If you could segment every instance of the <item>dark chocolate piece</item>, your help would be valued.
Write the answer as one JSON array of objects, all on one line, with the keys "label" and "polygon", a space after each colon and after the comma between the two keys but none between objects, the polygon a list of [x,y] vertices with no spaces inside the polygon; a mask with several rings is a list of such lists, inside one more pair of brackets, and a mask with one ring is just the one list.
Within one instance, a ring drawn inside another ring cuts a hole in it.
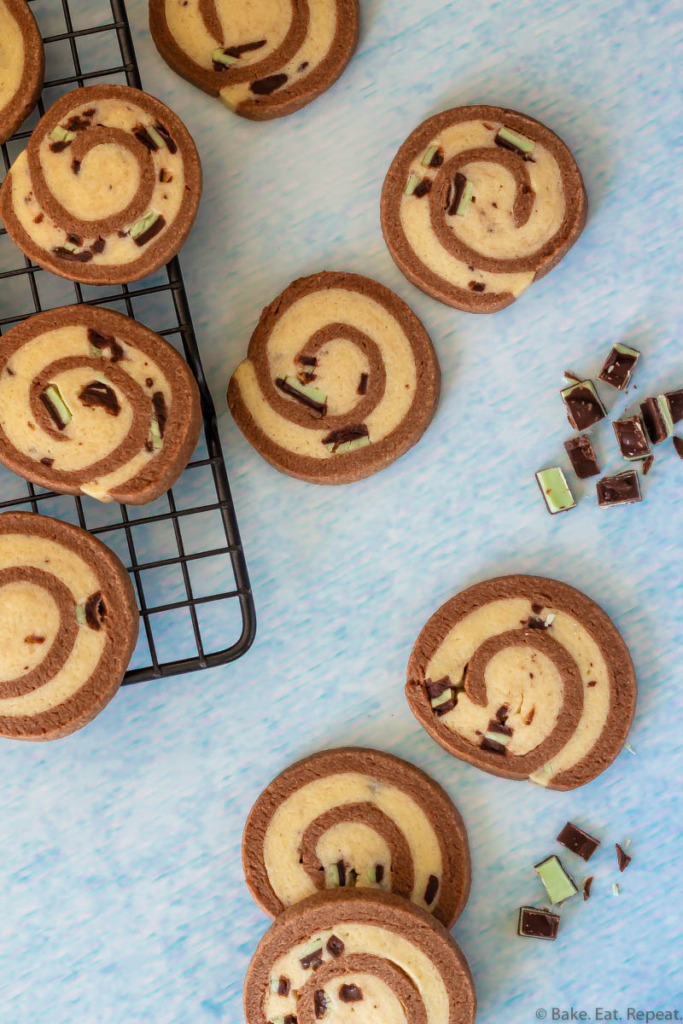
[{"label": "dark chocolate piece", "polygon": [[569,422],[577,430],[582,431],[599,422],[606,416],[606,411],[591,381],[585,380],[562,390],[561,394],[566,406]]},{"label": "dark chocolate piece", "polygon": [[285,976],[280,976],[278,983],[277,992],[278,996],[285,997],[289,995],[291,988],[291,984],[290,979]]},{"label": "dark chocolate piece", "polygon": [[32,634],[24,637],[24,642],[30,645],[40,645],[44,643],[46,638],[43,636]]},{"label": "dark chocolate piece", "polygon": [[80,172],[81,165],[81,161],[77,159],[73,159],[71,167],[73,174],[78,175]]},{"label": "dark chocolate piece", "polygon": [[333,934],[327,941],[326,948],[330,955],[336,958],[343,954],[345,946],[342,940]]},{"label": "dark chocolate piece", "polygon": [[58,257],[67,261],[85,263],[93,259],[93,255],[89,250],[85,250],[78,252],[74,252],[62,246],[57,246],[51,251]]},{"label": "dark chocolate piece", "polygon": [[621,454],[627,459],[636,459],[643,458],[650,454],[650,447],[641,418],[637,415],[614,421],[613,426]]},{"label": "dark chocolate piece", "polygon": [[[66,408],[61,400],[61,396],[56,395],[53,402],[51,394],[52,385],[49,385],[40,393],[39,398],[58,430],[64,430],[71,419],[71,414]],[[60,401],[64,411],[63,416],[60,405]]]},{"label": "dark chocolate piece", "polygon": [[683,438],[678,437],[674,435],[673,439],[673,445],[676,452],[681,459],[683,459]]},{"label": "dark chocolate piece", "polygon": [[106,240],[100,237],[90,245],[90,251],[95,254],[99,254],[103,252],[106,247]]},{"label": "dark chocolate piece", "polygon": [[484,292],[486,287],[485,283],[473,281],[468,282],[469,289],[475,292]]},{"label": "dark chocolate piece", "polygon": [[460,172],[456,172],[451,188],[449,190],[449,199],[452,192],[452,200],[448,203],[447,210],[448,216],[454,216],[456,213],[463,195],[467,182],[466,176]]},{"label": "dark chocolate piece", "polygon": [[327,998],[324,990],[320,989],[314,992],[314,1008],[315,1016],[317,1020],[323,1019],[327,1011]]},{"label": "dark chocolate piece", "polygon": [[355,984],[342,984],[339,989],[338,995],[341,1002],[347,1003],[361,1001],[363,998],[362,990]]},{"label": "dark chocolate piece", "polygon": [[557,841],[581,858],[585,861],[588,861],[600,844],[600,841],[578,827],[571,822],[567,822],[557,837]]},{"label": "dark chocolate piece", "polygon": [[547,911],[531,907],[521,907],[519,913],[518,928],[517,932],[519,936],[536,938],[548,940],[555,940],[559,930],[560,916]]},{"label": "dark chocolate piece", "polygon": [[643,476],[647,476],[654,462],[654,457],[651,455],[643,460],[642,467]]},{"label": "dark chocolate piece", "polygon": [[377,864],[375,868],[375,880],[377,884],[381,883],[384,877],[384,866],[381,864]]},{"label": "dark chocolate piece", "polygon": [[65,130],[71,132],[85,131],[91,127],[92,113],[88,114],[84,113],[80,115],[78,114],[73,115],[66,121]]},{"label": "dark chocolate piece", "polygon": [[[670,406],[664,395],[657,398],[648,398],[640,406],[642,418],[650,440],[654,444],[658,444],[664,441],[672,433],[667,422],[666,414],[669,413]],[[666,410],[662,406],[666,406]]]},{"label": "dark chocolate piece", "polygon": [[266,45],[266,39],[224,48],[224,53],[229,56],[239,59],[245,53],[256,51]]},{"label": "dark chocolate piece", "polygon": [[171,172],[164,168],[162,168],[159,173],[159,181],[162,183],[169,183],[173,181],[173,176]]},{"label": "dark chocolate piece", "polygon": [[276,378],[275,385],[283,392],[293,398],[324,416],[327,409],[326,403],[321,403],[310,397],[291,385],[283,378]]},{"label": "dark chocolate piece", "polygon": [[628,503],[638,502],[642,500],[638,475],[635,470],[629,470],[612,477],[605,477],[596,484],[598,503],[601,507],[613,506]]},{"label": "dark chocolate piece", "polygon": [[317,968],[322,964],[323,958],[323,954],[322,945],[320,945],[300,959],[300,964],[302,969]]},{"label": "dark chocolate piece", "polygon": [[96,592],[86,599],[85,608],[85,616],[87,625],[92,629],[96,631],[100,630],[102,620],[106,619],[106,607],[103,600],[101,592]]},{"label": "dark chocolate piece", "polygon": [[283,1019],[283,1024],[298,1024],[298,1017],[294,1014],[286,1014]]},{"label": "dark chocolate piece", "polygon": [[369,376],[367,373],[362,373],[360,376],[360,380],[358,385],[357,392],[358,395],[365,395],[367,391],[367,387]]},{"label": "dark chocolate piece", "polygon": [[614,345],[611,350],[598,376],[603,381],[618,390],[624,390],[629,384],[637,361],[640,354],[635,350],[623,345]]},{"label": "dark chocolate piece", "polygon": [[157,235],[162,230],[166,223],[165,218],[160,214],[147,229],[135,237],[133,242],[140,248]]},{"label": "dark chocolate piece", "polygon": [[591,890],[594,879],[594,876],[588,876],[585,880],[583,886],[583,900],[586,901],[590,898]]},{"label": "dark chocolate piece", "polygon": [[164,437],[165,430],[168,417],[168,413],[165,399],[162,392],[158,391],[152,395],[152,402],[154,414],[158,424],[160,438]]},{"label": "dark chocolate piece", "polygon": [[485,736],[482,740],[480,745],[481,749],[494,753],[506,755],[506,746]]},{"label": "dark chocolate piece", "polygon": [[171,154],[175,154],[178,148],[170,133],[166,127],[160,123],[155,123],[154,127],[156,131],[161,137],[165,143],[167,148]]},{"label": "dark chocolate piece", "polygon": [[345,443],[369,436],[368,427],[364,424],[360,424],[343,428],[329,433],[321,442],[325,445],[332,445],[332,451],[335,453],[339,446]]},{"label": "dark chocolate piece", "polygon": [[619,871],[622,872],[626,869],[631,862],[632,858],[624,850],[618,842],[615,846],[617,856]]},{"label": "dark chocolate piece", "polygon": [[283,73],[277,73],[255,81],[249,84],[251,91],[256,95],[269,95],[285,85],[288,79],[287,75]]},{"label": "dark chocolate piece", "polygon": [[339,886],[344,887],[346,884],[346,868],[343,859],[340,859],[336,864],[337,873],[338,873]]},{"label": "dark chocolate piece", "polygon": [[42,464],[49,468],[54,465],[54,459],[49,457],[44,457],[40,459],[41,464]]},{"label": "dark chocolate piece", "polygon": [[108,413],[113,416],[118,416],[122,410],[117,396],[114,390],[104,382],[94,381],[84,387],[79,394],[79,399],[84,406],[89,407],[101,407]]},{"label": "dark chocolate piece", "polygon": [[301,355],[297,357],[297,362],[304,366],[308,366],[313,367],[317,366],[317,358],[314,356]]},{"label": "dark chocolate piece", "polygon": [[513,729],[505,724],[495,719],[491,719],[488,724],[487,731],[510,737],[513,735]]},{"label": "dark chocolate piece", "polygon": [[159,146],[149,133],[146,127],[140,125],[133,130],[133,134],[149,151],[155,151],[159,149]]},{"label": "dark chocolate piece", "polygon": [[596,454],[589,437],[583,433],[564,442],[564,446],[575,473],[579,479],[586,479],[598,474],[600,469]]},{"label": "dark chocolate piece", "polygon": [[432,186],[431,180],[427,178],[423,178],[417,185],[413,191],[413,196],[417,198],[421,198],[428,194],[431,190]]},{"label": "dark chocolate piece", "polygon": [[437,894],[439,886],[439,880],[437,876],[430,874],[425,890],[424,897],[425,904],[429,905],[433,902]]},{"label": "dark chocolate piece", "polygon": [[530,616],[524,625],[526,629],[539,630],[545,630],[549,628],[553,621],[548,621],[536,616]]},{"label": "dark chocolate piece", "polygon": [[88,328],[88,340],[90,344],[101,352],[108,352],[108,357],[113,364],[124,359],[124,352],[122,346],[117,342],[113,336],[106,335],[92,328]]},{"label": "dark chocolate piece", "polygon": [[673,423],[680,422],[683,418],[683,389],[681,389],[676,391],[667,393],[665,395]]},{"label": "dark chocolate piece", "polygon": [[427,678],[426,683],[426,691],[433,711],[436,715],[441,716],[454,708],[457,702],[457,695],[456,690],[452,686],[450,679],[446,676],[440,680],[433,682]]}]

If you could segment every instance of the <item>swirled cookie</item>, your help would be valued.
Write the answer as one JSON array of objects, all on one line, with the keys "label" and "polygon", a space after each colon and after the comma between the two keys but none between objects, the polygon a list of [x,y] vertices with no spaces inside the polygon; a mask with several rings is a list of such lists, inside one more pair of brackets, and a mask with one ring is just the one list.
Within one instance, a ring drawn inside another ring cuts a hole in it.
[{"label": "swirled cookie", "polygon": [[32,12],[25,0],[0,0],[0,143],[7,141],[21,125],[37,103],[42,89],[44,73],[44,51],[41,35]]},{"label": "swirled cookie", "polygon": [[324,272],[294,282],[263,311],[249,344],[247,358],[237,367],[228,388],[228,404],[237,425],[260,454],[279,470],[304,480],[325,484],[342,484],[366,477],[395,461],[419,440],[434,415],[439,397],[440,373],[436,355],[424,327],[406,304],[387,288],[363,276],[340,272]]},{"label": "swirled cookie", "polygon": [[41,313],[21,322],[4,335],[0,347],[0,462],[28,480],[58,492],[89,495],[100,500],[140,505],[154,500],[171,487],[185,467],[197,443],[201,426],[199,393],[193,375],[184,360],[165,340],[129,317],[108,309],[77,304]]},{"label": "swirled cookie", "polygon": [[401,147],[388,172],[382,192],[381,217],[385,240],[396,264],[412,283],[441,302],[470,312],[489,313],[506,307],[522,294],[530,284],[553,268],[573,245],[583,229],[587,214],[587,200],[580,172],[566,145],[543,124],[522,114],[493,106],[458,107],[430,118],[417,128]]},{"label": "swirled cookie", "polygon": [[81,529],[41,515],[19,512],[0,514],[0,735],[14,739],[49,740],[64,736],[86,725],[109,701],[119,688],[137,640],[139,617],[133,588],[124,566],[109,548]]},{"label": "swirled cookie", "polygon": [[349,887],[392,891],[431,911],[443,924],[450,927],[464,908],[470,889],[470,864],[467,834],[462,818],[443,789],[425,773],[409,763],[391,755],[362,748],[344,748],[317,753],[287,768],[265,789],[250,812],[243,837],[242,856],[247,883],[258,904],[273,918],[286,907],[320,890]]},{"label": "swirled cookie", "polygon": [[626,740],[636,705],[636,678],[630,654],[614,624],[592,600],[568,585],[540,577],[515,575],[493,579],[468,588],[443,605],[422,629],[409,660],[406,693],[411,709],[425,729],[451,754],[488,772],[512,779],[526,779],[549,788],[568,791],[592,780],[612,763]]},{"label": "swirled cookie", "polygon": [[254,0],[238,2],[227,0],[149,0],[150,31],[160,54],[174,71],[209,94],[220,97],[227,107],[244,117],[255,120],[271,119],[292,113],[321,95],[340,77],[356,47],[359,28],[359,0]]},{"label": "swirled cookie", "polygon": [[283,911],[260,942],[247,972],[244,991],[246,1024],[311,1024],[322,1019],[332,1024],[346,1024],[356,1020],[386,1024],[473,1024],[477,999],[467,961],[445,928],[423,909],[395,895],[381,891],[339,890],[332,893],[321,893]]},{"label": "swirled cookie", "polygon": [[63,277],[90,284],[123,283],[137,280],[158,269],[178,252],[193,225],[201,193],[201,167],[194,143],[180,119],[160,101],[136,89],[118,85],[99,85],[76,90],[61,97],[45,114],[32,133],[26,150],[17,157],[0,190],[0,215],[9,234],[26,255],[41,266]]}]

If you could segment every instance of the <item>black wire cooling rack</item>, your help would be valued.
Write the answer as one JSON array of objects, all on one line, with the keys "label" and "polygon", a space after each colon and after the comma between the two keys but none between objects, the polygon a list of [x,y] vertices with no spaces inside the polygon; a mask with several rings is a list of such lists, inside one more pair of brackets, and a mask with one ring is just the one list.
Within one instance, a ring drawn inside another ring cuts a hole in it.
[{"label": "black wire cooling rack", "polygon": [[[85,528],[108,543],[128,567],[137,589],[142,629],[125,683],[134,683],[221,665],[240,657],[249,648],[255,633],[254,606],[217,428],[215,408],[204,375],[178,260],[136,285],[93,287],[66,282],[33,265],[0,229],[0,332],[38,311],[76,302],[105,305],[140,320],[183,351],[199,383],[205,428],[196,455],[171,492],[150,505],[135,507],[104,505],[88,498],[69,497],[37,488],[0,467],[0,510],[21,509],[52,515]],[[142,87],[124,2],[120,0],[28,0],[45,38],[46,76],[42,99],[26,125],[2,149],[5,172],[25,144],[38,118],[62,93],[77,87],[104,82]]]}]

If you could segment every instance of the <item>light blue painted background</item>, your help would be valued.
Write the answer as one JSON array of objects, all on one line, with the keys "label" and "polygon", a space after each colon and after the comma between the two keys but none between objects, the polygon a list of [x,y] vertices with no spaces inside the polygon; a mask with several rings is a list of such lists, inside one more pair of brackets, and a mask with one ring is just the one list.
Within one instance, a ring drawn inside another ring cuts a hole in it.
[{"label": "light blue painted background", "polygon": [[[221,428],[259,613],[258,641],[244,660],[220,670],[125,690],[85,732],[46,747],[2,743],[3,796],[0,820],[0,1021],[4,1024],[204,1024],[242,1021],[240,991],[249,956],[267,923],[243,885],[239,856],[241,825],[256,794],[289,761],[322,747],[343,743],[375,744],[419,763],[445,785],[465,815],[473,852],[473,898],[454,931],[473,968],[480,1002],[479,1024],[528,1024],[539,1007],[683,1009],[681,863],[681,672],[683,471],[670,446],[657,457],[642,506],[598,511],[591,484],[577,511],[551,520],[541,505],[532,472],[559,459],[567,429],[557,391],[564,367],[594,375],[610,343],[627,337],[644,351],[633,399],[652,389],[683,384],[679,248],[680,114],[675,73],[682,51],[674,0],[458,2],[439,0],[364,0],[360,51],[340,83],[324,98],[292,118],[260,126],[242,121],[176,78],[160,61],[145,31],[145,0],[129,2],[144,84],[180,112],[198,141],[207,184],[199,219],[182,257],[202,353],[221,416]],[[579,792],[561,795],[491,778],[448,757],[416,726],[402,698],[404,670],[413,640],[427,617],[454,591],[478,579],[508,571],[548,573],[582,588],[611,613],[634,653],[641,696],[631,739],[636,755],[624,752],[604,776]],[[398,291],[425,321],[438,350],[445,382],[438,416],[422,443],[392,468],[361,484],[329,491],[281,477],[248,447],[225,412],[224,387],[263,306],[294,277],[329,267],[368,273]],[[592,211],[585,234],[560,267],[511,308],[488,319],[445,309],[411,287],[394,268],[380,237],[378,209],[382,177],[398,145],[420,120],[452,104],[481,101],[516,107],[545,121],[568,142],[585,175]],[[570,816],[606,840],[589,867],[597,877],[592,901],[567,907],[557,944],[515,938],[515,908],[543,898],[531,865],[555,848],[552,837]],[[610,895],[616,872],[611,844],[632,836],[633,866],[620,878],[621,898]],[[610,426],[596,432],[604,464],[616,466]],[[57,0],[41,1],[43,15],[57,18]],[[72,0],[81,20],[93,4]]]}]

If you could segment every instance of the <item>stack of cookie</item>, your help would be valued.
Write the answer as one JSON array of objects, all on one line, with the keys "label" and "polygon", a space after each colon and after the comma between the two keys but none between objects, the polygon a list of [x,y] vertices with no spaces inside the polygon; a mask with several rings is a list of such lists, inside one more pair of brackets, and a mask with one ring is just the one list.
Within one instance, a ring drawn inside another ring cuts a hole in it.
[{"label": "stack of cookie", "polygon": [[361,748],[343,748],[315,754],[289,767],[264,790],[249,814],[243,837],[243,864],[248,887],[257,902],[275,921],[256,949],[245,981],[244,1004],[247,1024],[310,1024],[315,1020],[348,1021],[357,1010],[363,1020],[448,1024],[473,1024],[477,1002],[468,964],[448,931],[464,908],[470,890],[470,862],[467,835],[462,818],[442,788],[421,770],[391,755]]}]

